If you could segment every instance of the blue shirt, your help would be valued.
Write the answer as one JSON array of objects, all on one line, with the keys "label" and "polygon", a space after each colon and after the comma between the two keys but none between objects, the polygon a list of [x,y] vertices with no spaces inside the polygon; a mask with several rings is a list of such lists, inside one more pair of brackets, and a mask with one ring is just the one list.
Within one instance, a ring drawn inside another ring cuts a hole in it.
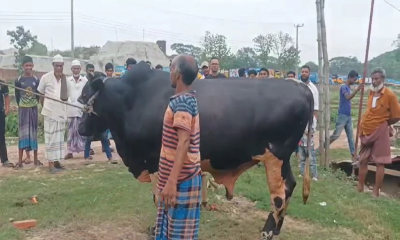
[{"label": "blue shirt", "polygon": [[351,94],[351,90],[349,86],[347,84],[343,84],[340,88],[340,100],[339,105],[338,114],[342,114],[348,116],[352,115],[351,114],[351,104],[350,100],[347,100],[345,96],[346,93]]}]

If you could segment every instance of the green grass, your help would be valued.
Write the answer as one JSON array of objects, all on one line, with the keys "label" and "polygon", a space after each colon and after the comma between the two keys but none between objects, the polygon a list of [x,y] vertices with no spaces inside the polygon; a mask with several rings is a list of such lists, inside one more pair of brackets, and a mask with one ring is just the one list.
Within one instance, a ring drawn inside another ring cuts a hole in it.
[{"label": "green grass", "polygon": [[[91,167],[82,167],[78,170],[70,170],[60,176],[50,176],[45,169],[40,171],[24,170],[0,176],[1,199],[0,210],[0,240],[47,239],[116,239],[127,234],[145,233],[147,227],[154,223],[156,211],[151,199],[150,184],[140,184],[130,175],[125,167],[97,164]],[[355,191],[354,183],[346,179],[343,174],[320,170],[320,182],[312,182],[311,196],[307,205],[302,204],[301,193],[302,181],[297,179],[298,184],[290,204],[287,220],[282,230],[281,239],[285,240],[358,239],[400,239],[400,204],[398,200],[385,197],[376,200],[371,198],[368,193],[360,194]],[[235,194],[249,199],[250,206],[239,203],[222,201],[214,192],[210,194],[210,202],[215,202],[219,204],[221,211],[217,212],[202,211],[200,239],[258,239],[259,231],[263,226],[269,210],[269,198],[264,167],[251,169],[241,176],[235,188]],[[25,232],[14,229],[9,221],[9,217],[15,220],[38,219],[38,226],[32,230]],[[343,150],[331,150],[332,158],[338,158],[348,153]],[[29,198],[36,194],[39,204],[32,204]],[[295,176],[297,175],[296,160],[292,158]],[[327,206],[320,206],[321,202],[326,202]],[[220,194],[225,193],[221,190],[216,191]],[[256,202],[254,208],[250,201]]]}]

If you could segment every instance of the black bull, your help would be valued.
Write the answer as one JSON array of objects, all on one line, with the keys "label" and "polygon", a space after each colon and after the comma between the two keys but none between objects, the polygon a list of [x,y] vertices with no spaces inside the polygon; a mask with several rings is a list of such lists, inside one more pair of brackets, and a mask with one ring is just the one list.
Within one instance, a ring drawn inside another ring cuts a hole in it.
[{"label": "black bull", "polygon": [[[227,198],[232,199],[235,182],[242,173],[260,161],[264,162],[273,207],[262,230],[262,239],[269,239],[280,233],[290,198],[296,185],[290,164],[290,157],[305,131],[307,124],[311,125],[314,105],[312,93],[305,84],[293,80],[271,79],[258,80],[254,79],[226,79],[196,80],[192,86],[197,92],[200,119],[201,137],[201,165],[202,171],[211,173],[217,183],[225,185]],[[170,87],[169,74],[158,70],[150,70],[147,64],[139,63],[121,79],[108,79],[101,75],[89,76],[89,80],[83,90],[79,102],[86,104],[92,96],[94,114],[85,114],[78,132],[84,136],[90,136],[99,131],[103,132],[106,128],[110,129],[119,154],[131,173],[140,181],[148,181],[148,174],[157,173],[161,144],[163,117],[170,98],[174,93],[174,89]],[[310,186],[307,158],[303,189],[304,204],[308,197]]]}]

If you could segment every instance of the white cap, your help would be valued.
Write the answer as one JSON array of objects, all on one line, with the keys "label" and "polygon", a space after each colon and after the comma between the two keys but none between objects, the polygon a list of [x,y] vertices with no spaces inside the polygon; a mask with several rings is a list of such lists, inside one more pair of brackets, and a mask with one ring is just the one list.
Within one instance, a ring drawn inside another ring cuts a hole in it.
[{"label": "white cap", "polygon": [[59,54],[57,54],[57,55],[53,57],[53,63],[57,62],[58,63],[64,63],[63,57]]},{"label": "white cap", "polygon": [[81,66],[80,61],[78,60],[73,60],[71,66]]},{"label": "white cap", "polygon": [[204,61],[201,65],[202,68],[204,66],[209,67],[209,65],[207,61]]}]

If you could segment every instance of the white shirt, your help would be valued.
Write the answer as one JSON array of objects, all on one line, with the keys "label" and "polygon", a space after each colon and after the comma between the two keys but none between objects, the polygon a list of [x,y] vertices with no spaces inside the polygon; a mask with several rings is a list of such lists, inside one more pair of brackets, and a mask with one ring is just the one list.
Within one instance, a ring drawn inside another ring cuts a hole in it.
[{"label": "white shirt", "polygon": [[[310,81],[306,84],[308,86],[312,93],[314,101],[314,111],[318,111],[319,109],[319,95],[317,87]],[[312,127],[312,129],[316,129],[317,124],[317,120],[314,115]]]},{"label": "white shirt", "polygon": [[[60,100],[61,84],[61,80],[57,81],[53,71],[52,71],[42,76],[37,89],[40,93],[45,95],[45,96]],[[44,105],[42,109],[41,114],[45,116],[53,119],[57,121],[66,121],[67,113],[67,105],[45,98],[44,101]],[[67,96],[69,96],[69,89],[67,83]]]},{"label": "white shirt", "polygon": [[[67,78],[68,87],[69,91],[69,95],[68,102],[75,105],[82,107],[82,103],[81,105],[78,101],[78,99],[82,92],[83,88],[87,82],[88,81],[86,77],[84,77],[80,76],[77,82],[73,76]],[[81,109],[75,107],[69,106],[67,106],[67,117],[82,117],[82,113]]]}]

